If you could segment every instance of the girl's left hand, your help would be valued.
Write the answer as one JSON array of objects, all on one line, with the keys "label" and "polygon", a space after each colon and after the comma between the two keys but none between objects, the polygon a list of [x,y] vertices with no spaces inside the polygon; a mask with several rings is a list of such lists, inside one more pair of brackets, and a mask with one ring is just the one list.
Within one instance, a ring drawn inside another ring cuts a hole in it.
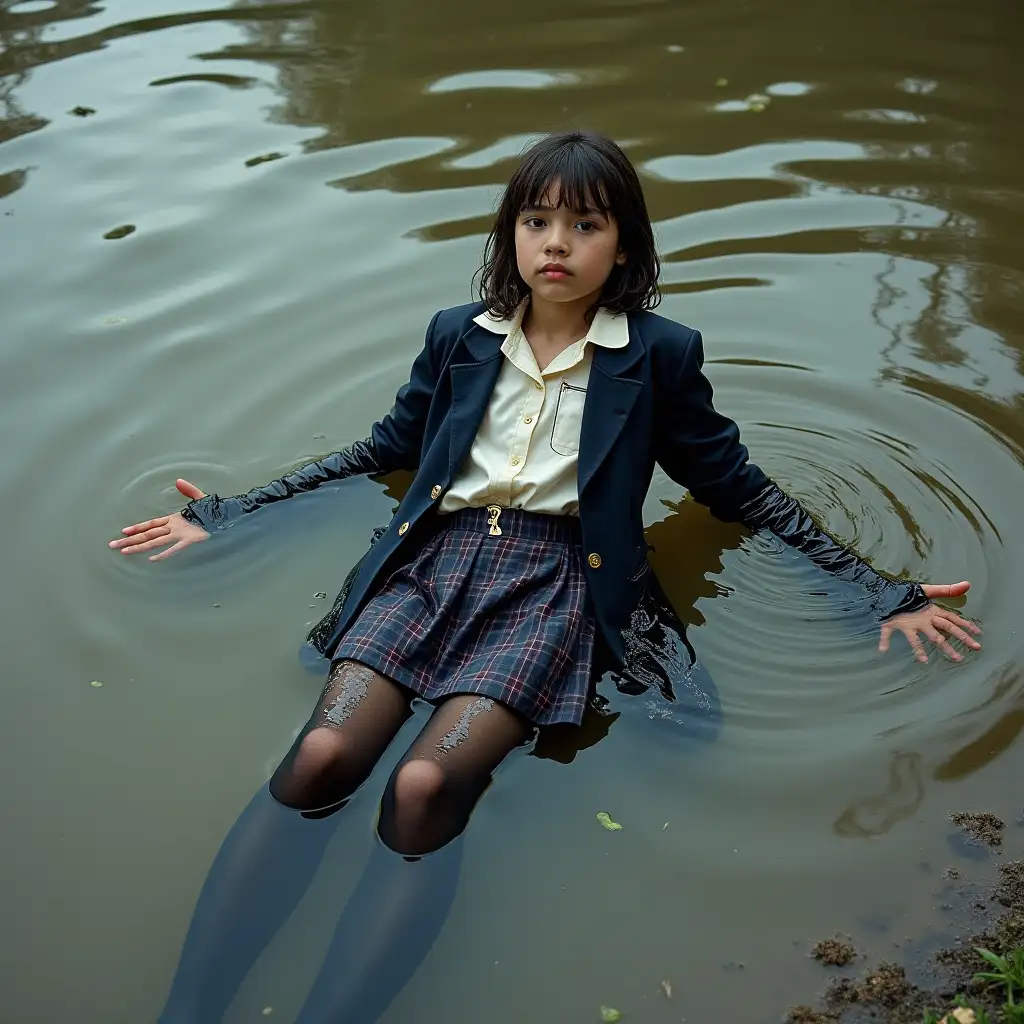
[{"label": "girl's left hand", "polygon": [[[982,645],[968,634],[981,634],[981,628],[952,611],[930,603],[925,607],[916,611],[894,615],[882,623],[879,650],[883,652],[888,651],[891,634],[897,630],[902,632],[909,642],[917,660],[922,663],[928,661],[924,643],[919,634],[922,633],[953,661],[962,661],[962,655],[951,646],[941,630],[975,650],[979,650]],[[951,585],[921,585],[926,597],[933,598],[959,597],[969,591],[970,583],[964,581]]]}]

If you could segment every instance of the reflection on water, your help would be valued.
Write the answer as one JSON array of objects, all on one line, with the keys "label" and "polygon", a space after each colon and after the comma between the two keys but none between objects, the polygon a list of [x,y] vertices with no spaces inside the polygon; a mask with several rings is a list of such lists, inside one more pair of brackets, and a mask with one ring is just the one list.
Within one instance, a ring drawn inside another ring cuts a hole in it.
[{"label": "reflection on water", "polygon": [[[2,978],[11,1020],[141,1021],[160,1005],[197,890],[223,833],[294,736],[320,690],[294,655],[322,591],[333,592],[406,483],[352,481],[279,508],[192,557],[152,566],[109,558],[103,543],[118,525],[175,505],[174,477],[233,493],[358,436],[390,404],[435,309],[466,300],[499,188],[534,132],[580,124],[618,137],[641,170],[664,256],[665,314],[702,328],[719,405],[739,420],[754,458],[880,568],[934,581],[973,580],[965,611],[985,624],[986,650],[961,667],[878,655],[876,630],[794,552],[712,518],[659,475],[646,506],[651,559],[721,693],[726,727],[714,746],[686,750],[655,708],[616,693],[579,738],[554,737],[501,772],[472,826],[460,899],[430,960],[390,1012],[388,1022],[588,1020],[604,1002],[645,1021],[769,1018],[819,982],[790,945],[879,918],[912,932],[931,912],[921,850],[945,849],[945,812],[969,806],[1017,816],[1006,781],[1021,774],[1022,654],[1015,585],[1024,567],[1015,532],[1024,500],[1024,157],[1016,141],[1022,80],[1005,0],[955,7],[674,4],[664,0],[578,5],[340,4],[327,0],[222,3],[0,0],[0,429],[0,514],[6,527],[2,742],[17,786],[4,792],[6,911],[19,941]],[[385,764],[353,802],[317,884],[241,992],[232,1020],[292,1019],[366,851]],[[625,825],[612,836],[593,824],[600,808]]]}]

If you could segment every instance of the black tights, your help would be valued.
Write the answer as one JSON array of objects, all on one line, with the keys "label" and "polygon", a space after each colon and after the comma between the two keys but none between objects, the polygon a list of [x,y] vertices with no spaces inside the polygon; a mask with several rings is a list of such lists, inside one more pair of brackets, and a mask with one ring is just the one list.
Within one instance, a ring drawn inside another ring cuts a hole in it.
[{"label": "black tights", "polygon": [[[258,792],[226,837],[200,894],[160,1024],[217,1024],[251,966],[303,896],[319,864],[336,822],[332,815],[365,780],[410,713],[410,692],[360,664],[336,662],[316,709],[266,788]],[[528,723],[509,708],[484,696],[458,695],[441,703],[390,777],[382,800],[378,831],[384,846],[376,849],[339,922],[324,963],[299,1016],[300,1024],[373,1024],[416,969],[440,931],[456,889],[462,843],[449,843],[464,830],[473,808],[500,762],[531,735]]]}]

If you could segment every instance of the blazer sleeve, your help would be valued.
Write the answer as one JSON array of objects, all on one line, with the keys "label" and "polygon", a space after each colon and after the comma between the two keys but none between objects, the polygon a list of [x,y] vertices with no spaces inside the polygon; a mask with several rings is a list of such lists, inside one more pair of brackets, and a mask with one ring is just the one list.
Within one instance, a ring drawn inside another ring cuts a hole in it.
[{"label": "blazer sleeve", "polygon": [[712,385],[703,372],[704,352],[700,331],[692,331],[673,382],[663,395],[655,428],[655,458],[670,477],[690,492],[697,501],[708,506],[718,518],[734,521],[741,518],[740,508],[771,483],[764,473],[750,461],[746,447],[741,442],[738,424],[714,409]]},{"label": "blazer sleeve", "polygon": [[749,460],[747,449],[740,441],[737,424],[713,409],[713,388],[703,372],[703,345],[700,333],[694,330],[683,356],[675,386],[665,397],[658,438],[657,460],[673,480],[687,488],[698,502],[708,505],[717,517],[742,523],[752,530],[766,529],[838,579],[853,585],[866,597],[874,615],[880,619],[925,606],[927,600],[919,584],[895,580],[876,571],[854,551],[821,528],[796,499],[788,495]]},{"label": "blazer sleeve", "polygon": [[371,436],[344,449],[305,465],[284,476],[241,495],[222,497],[212,494],[191,502],[181,511],[184,518],[211,533],[225,528],[242,517],[268,505],[314,489],[325,483],[359,475],[386,473],[396,469],[414,469],[418,463],[430,404],[437,378],[434,333],[440,311],[430,320],[424,347],[413,363],[409,382],[400,389],[391,412],[371,427]]}]

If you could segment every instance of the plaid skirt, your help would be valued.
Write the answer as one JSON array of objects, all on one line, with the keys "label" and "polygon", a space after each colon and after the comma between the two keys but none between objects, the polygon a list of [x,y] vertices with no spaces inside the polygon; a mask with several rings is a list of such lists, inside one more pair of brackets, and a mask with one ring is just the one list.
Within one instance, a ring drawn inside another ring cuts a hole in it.
[{"label": "plaid skirt", "polygon": [[537,726],[580,722],[588,700],[596,627],[586,604],[587,589],[582,564],[579,519],[502,508],[496,517],[492,508],[467,509],[437,518],[437,529],[423,545],[414,560],[396,570],[364,608],[332,654],[334,660],[349,659],[366,665],[431,702],[459,693],[483,694],[516,710]]}]

